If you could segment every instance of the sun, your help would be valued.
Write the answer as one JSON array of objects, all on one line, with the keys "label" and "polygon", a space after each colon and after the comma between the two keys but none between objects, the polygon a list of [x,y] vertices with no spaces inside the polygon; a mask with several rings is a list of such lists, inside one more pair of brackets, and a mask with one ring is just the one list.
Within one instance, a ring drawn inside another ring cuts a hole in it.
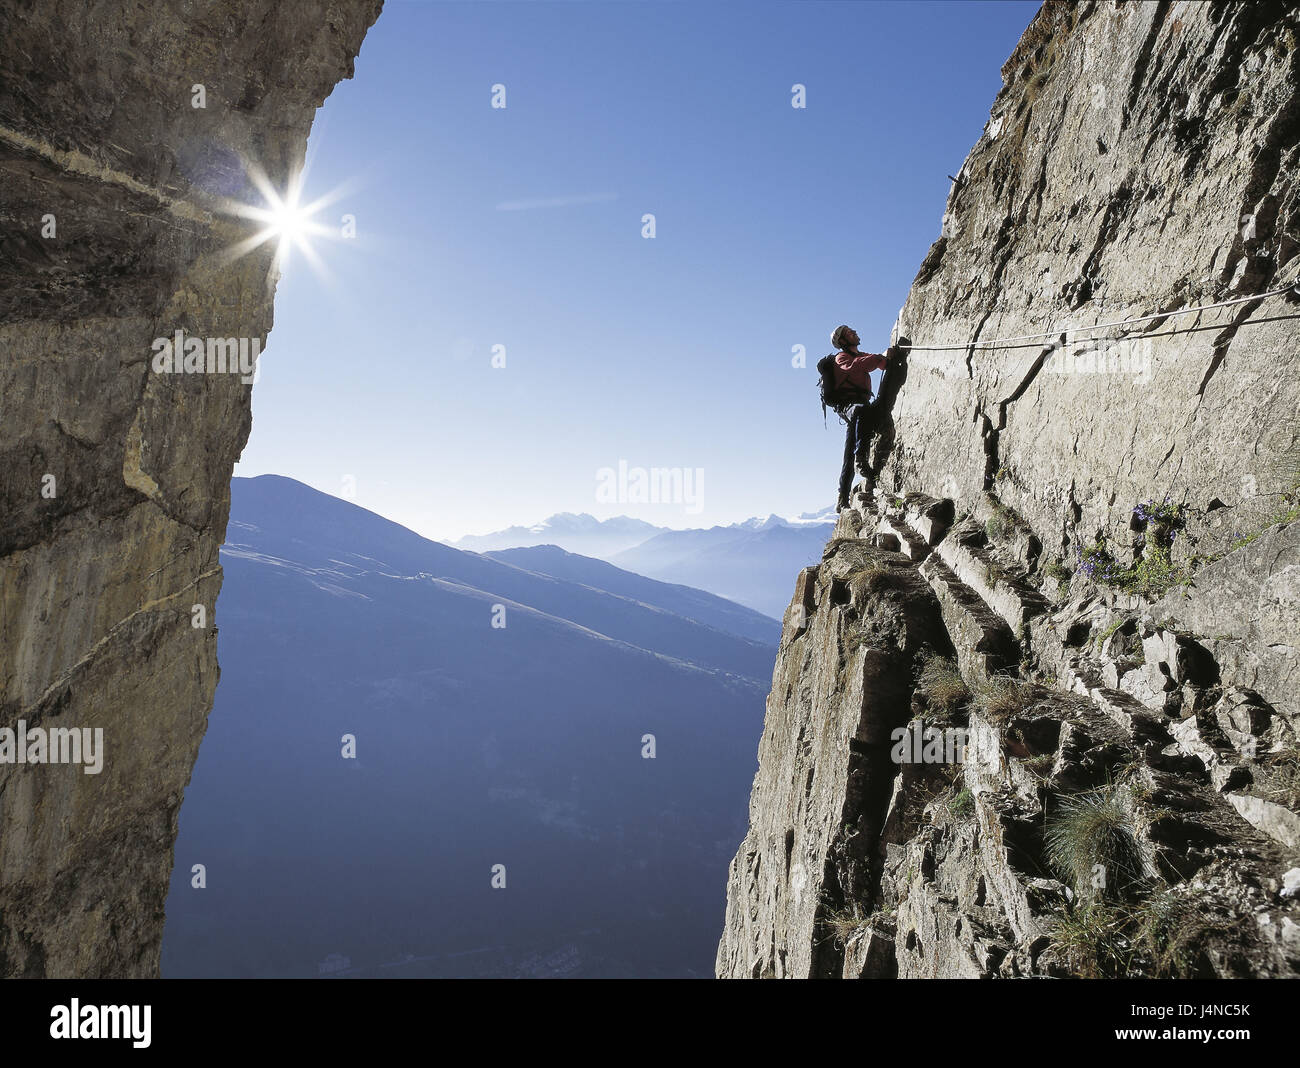
[{"label": "sun", "polygon": [[268,226],[274,236],[278,235],[281,241],[292,242],[307,232],[310,216],[293,200],[287,200],[273,208],[269,213]]},{"label": "sun", "polygon": [[237,260],[273,240],[276,244],[268,280],[268,285],[287,271],[291,253],[299,252],[318,273],[324,274],[324,265],[314,247],[314,240],[320,238],[332,239],[339,235],[316,218],[321,209],[336,199],[341,191],[321,197],[307,204],[302,203],[302,173],[293,175],[283,191],[277,190],[260,168],[249,167],[248,174],[261,199],[260,205],[233,201],[226,209],[226,213],[260,224],[256,231],[227,250],[224,255],[227,261]]},{"label": "sun", "polygon": [[301,185],[292,181],[283,196],[268,184],[261,190],[266,203],[264,207],[248,207],[245,216],[263,224],[263,229],[248,240],[256,242],[255,247],[273,240],[277,242],[275,265],[282,272],[286,269],[290,253],[296,249],[306,254],[312,253],[310,238],[325,235],[325,230],[313,217],[318,206],[301,204]]}]

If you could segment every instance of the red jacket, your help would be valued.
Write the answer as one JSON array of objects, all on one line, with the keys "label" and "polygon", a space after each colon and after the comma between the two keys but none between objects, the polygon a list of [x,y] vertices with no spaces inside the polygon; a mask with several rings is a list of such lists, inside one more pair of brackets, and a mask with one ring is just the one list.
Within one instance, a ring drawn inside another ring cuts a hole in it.
[{"label": "red jacket", "polygon": [[856,355],[841,351],[835,357],[838,384],[842,385],[846,384],[870,394],[871,391],[869,377],[871,371],[883,369],[886,365],[886,358],[883,354],[861,353]]}]

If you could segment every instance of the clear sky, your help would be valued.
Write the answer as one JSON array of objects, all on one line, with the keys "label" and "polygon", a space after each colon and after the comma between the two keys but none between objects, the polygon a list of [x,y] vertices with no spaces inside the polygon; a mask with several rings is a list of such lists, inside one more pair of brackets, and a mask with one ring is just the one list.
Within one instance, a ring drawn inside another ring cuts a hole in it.
[{"label": "clear sky", "polygon": [[[854,325],[868,351],[881,351],[918,266],[938,232],[950,181],[981,132],[1000,84],[999,69],[1037,8],[1037,3],[724,3],[614,2],[454,3],[389,0],[357,57],[355,79],[340,84],[316,116],[303,201],[340,189],[342,194],[315,218],[337,230],[345,213],[355,216],[355,239],[314,241],[326,278],[293,253],[276,295],[275,320],[253,397],[254,428],[236,475],[285,474],[365,506],[430,537],[449,539],[567,511],[633,515],[667,527],[701,526],[820,509],[833,502],[843,438],[833,414],[824,430],[814,373],[836,324]],[[690,495],[657,504],[636,502],[636,468],[682,468]],[[629,473],[622,492],[607,472],[623,461]],[[806,108],[791,107],[795,83],[806,85]],[[807,367],[791,367],[794,345],[806,346]],[[505,85],[505,108],[492,107],[494,84]],[[644,214],[655,215],[655,237],[642,237]],[[505,367],[493,367],[493,346],[504,346]]]}]

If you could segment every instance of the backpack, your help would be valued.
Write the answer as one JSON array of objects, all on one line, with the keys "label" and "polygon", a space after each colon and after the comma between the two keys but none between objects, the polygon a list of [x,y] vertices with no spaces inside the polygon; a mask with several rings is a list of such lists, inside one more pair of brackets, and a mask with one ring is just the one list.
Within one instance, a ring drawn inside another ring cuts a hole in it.
[{"label": "backpack", "polygon": [[869,389],[865,392],[845,381],[840,381],[835,360],[836,354],[831,354],[819,360],[816,366],[819,374],[819,390],[824,420],[828,408],[836,412],[840,419],[847,422],[847,409],[853,405],[869,403],[872,398]]}]

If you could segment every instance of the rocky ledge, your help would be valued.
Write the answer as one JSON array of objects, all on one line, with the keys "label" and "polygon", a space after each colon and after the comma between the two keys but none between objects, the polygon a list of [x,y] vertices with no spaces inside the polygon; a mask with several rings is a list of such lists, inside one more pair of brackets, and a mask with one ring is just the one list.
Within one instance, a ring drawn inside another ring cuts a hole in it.
[{"label": "rocky ledge", "polygon": [[[1168,603],[1105,590],[1077,575],[1063,586],[1024,567],[1022,539],[991,496],[986,519],[954,513],[953,501],[857,490],[818,566],[802,571],[786,617],[751,803],[751,829],[730,869],[726,926],[716,964],[722,977],[1286,976],[1300,974],[1300,758],[1295,717],[1242,682],[1209,641],[1154,613]],[[1246,546],[1225,557],[1218,570],[1242,578],[1261,557]],[[1269,530],[1269,539],[1296,538],[1300,521]]]}]

